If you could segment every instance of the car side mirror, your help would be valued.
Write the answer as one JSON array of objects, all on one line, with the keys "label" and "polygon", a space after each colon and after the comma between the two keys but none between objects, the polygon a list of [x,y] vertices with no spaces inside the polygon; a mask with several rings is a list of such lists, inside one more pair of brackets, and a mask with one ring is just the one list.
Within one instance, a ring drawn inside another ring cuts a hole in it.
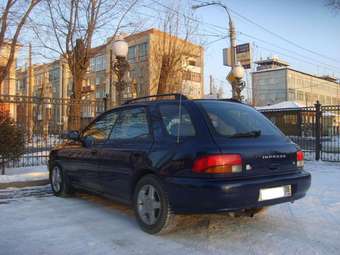
[{"label": "car side mirror", "polygon": [[75,141],[79,141],[80,139],[80,135],[79,131],[74,130],[69,132],[68,132],[66,136],[67,139],[70,140]]},{"label": "car side mirror", "polygon": [[82,142],[85,147],[90,147],[94,145],[95,143],[95,139],[91,136],[85,136],[83,137],[82,138]]}]

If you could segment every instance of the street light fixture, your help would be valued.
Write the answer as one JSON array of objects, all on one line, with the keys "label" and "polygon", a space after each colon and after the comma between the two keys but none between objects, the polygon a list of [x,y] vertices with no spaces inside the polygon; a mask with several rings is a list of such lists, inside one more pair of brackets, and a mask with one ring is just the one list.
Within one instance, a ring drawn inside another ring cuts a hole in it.
[{"label": "street light fixture", "polygon": [[237,63],[231,71],[234,78],[235,76],[235,79],[239,79],[239,80],[243,78],[244,76],[245,71],[243,67],[240,63]]},{"label": "street light fixture", "polygon": [[128,53],[128,43],[126,41],[122,40],[116,40],[118,41],[114,41],[112,47],[113,53],[116,57],[117,58],[126,58]]},{"label": "street light fixture", "polygon": [[[119,105],[121,104],[122,92],[126,86],[126,81],[124,81],[124,78],[125,74],[129,69],[129,64],[127,60],[128,50],[128,43],[124,40],[117,40],[112,43],[112,48],[110,51],[110,82],[109,101],[110,99],[109,105],[111,108],[112,98],[112,71],[114,71],[117,77],[117,82],[115,83],[116,91],[116,104]],[[113,62],[112,55],[114,55],[116,59],[115,60],[113,64]]]},{"label": "street light fixture", "polygon": [[230,81],[232,88],[233,94],[232,98],[239,100],[241,100],[241,92],[244,87],[244,82],[242,81],[244,74],[244,68],[237,62],[236,51],[236,32],[234,24],[231,18],[231,16],[228,7],[223,4],[219,2],[207,2],[199,5],[193,5],[192,8],[194,10],[204,7],[215,5],[222,7],[227,13],[229,21],[229,32],[231,51],[231,66],[232,70],[230,72],[227,77],[230,77]]}]

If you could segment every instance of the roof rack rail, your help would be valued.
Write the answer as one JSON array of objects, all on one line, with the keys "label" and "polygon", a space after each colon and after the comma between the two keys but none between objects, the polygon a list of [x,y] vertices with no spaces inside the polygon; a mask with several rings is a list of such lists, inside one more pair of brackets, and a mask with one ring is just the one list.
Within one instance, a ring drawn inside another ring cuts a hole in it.
[{"label": "roof rack rail", "polygon": [[180,99],[184,100],[188,100],[188,98],[186,96],[179,93],[170,93],[166,94],[152,95],[150,96],[140,97],[128,100],[122,104],[124,105],[133,103],[137,101],[143,100],[147,101],[145,99],[161,97],[172,96],[174,96],[176,100],[180,100]]},{"label": "roof rack rail", "polygon": [[227,98],[225,99],[217,99],[220,101],[227,101],[232,102],[239,103],[243,104],[244,103],[236,99],[231,98]]}]

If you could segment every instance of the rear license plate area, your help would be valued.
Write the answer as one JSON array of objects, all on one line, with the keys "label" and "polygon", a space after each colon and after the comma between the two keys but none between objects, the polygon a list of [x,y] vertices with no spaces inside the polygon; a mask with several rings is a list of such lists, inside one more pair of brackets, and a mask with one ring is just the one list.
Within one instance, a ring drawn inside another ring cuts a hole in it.
[{"label": "rear license plate area", "polygon": [[260,188],[258,201],[263,201],[281,198],[285,197],[289,197],[292,195],[291,186],[292,185],[286,185],[282,186],[269,188],[261,189]]}]

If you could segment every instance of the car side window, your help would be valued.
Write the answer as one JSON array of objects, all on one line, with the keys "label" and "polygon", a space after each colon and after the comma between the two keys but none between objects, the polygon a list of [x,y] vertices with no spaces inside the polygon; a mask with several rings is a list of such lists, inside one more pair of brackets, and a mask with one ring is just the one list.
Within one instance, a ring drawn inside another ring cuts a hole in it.
[{"label": "car side window", "polygon": [[90,137],[94,139],[94,143],[99,143],[105,141],[108,137],[111,131],[111,130],[117,119],[119,114],[116,112],[110,112],[101,117],[89,126],[84,132],[82,136],[85,137]]},{"label": "car side window", "polygon": [[[178,134],[182,137],[191,137],[196,135],[196,132],[192,122],[192,120],[189,113],[184,105],[183,106],[182,104],[180,109],[178,104],[164,104],[159,106],[160,111],[163,124],[168,135],[175,137],[179,136],[178,135]],[[181,118],[179,117],[181,114]]]},{"label": "car side window", "polygon": [[110,140],[129,139],[147,138],[150,134],[146,111],[145,107],[139,107],[137,108],[129,109],[121,111],[120,115],[115,125],[112,130],[110,137]]}]

